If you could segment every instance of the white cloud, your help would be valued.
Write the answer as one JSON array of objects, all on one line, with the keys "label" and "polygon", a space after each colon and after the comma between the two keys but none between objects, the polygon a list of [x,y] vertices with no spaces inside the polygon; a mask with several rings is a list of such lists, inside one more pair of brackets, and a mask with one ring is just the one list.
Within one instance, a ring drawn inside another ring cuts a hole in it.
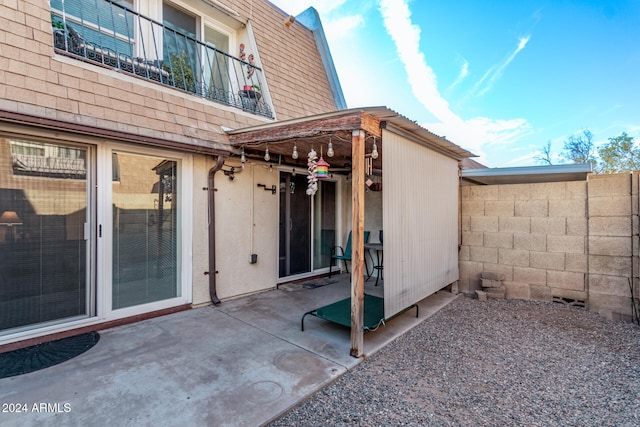
[{"label": "white cloud", "polygon": [[519,39],[518,47],[504,60],[499,64],[492,66],[474,86],[472,93],[478,96],[481,96],[487,93],[493,86],[498,79],[501,78],[506,68],[515,58],[517,54],[525,48],[531,36],[527,36]]},{"label": "white cloud", "polygon": [[331,41],[337,41],[345,38],[355,29],[363,25],[364,25],[364,18],[360,15],[354,15],[350,16],[344,16],[337,19],[328,21],[323,23],[324,32]]},{"label": "white cloud", "polygon": [[469,74],[469,62],[463,59],[463,63],[460,71],[456,79],[448,88],[448,90],[450,90],[454,88],[460,84]]},{"label": "white cloud", "polygon": [[[423,124],[430,130],[479,155],[481,161],[485,160],[485,148],[491,145],[509,143],[531,132],[530,126],[525,119],[512,119],[506,120],[481,117],[464,120],[450,110],[448,101],[440,94],[437,85],[437,77],[429,65],[419,47],[420,35],[420,28],[411,22],[411,13],[406,0],[379,0],[379,9],[383,17],[386,30],[394,42],[400,59],[404,65],[409,84],[413,89],[413,93],[422,105],[438,119],[439,123]],[[529,37],[520,39],[517,49],[490,73],[480,80],[488,82],[481,90],[488,90],[491,86],[502,74],[507,66],[526,45]]]}]

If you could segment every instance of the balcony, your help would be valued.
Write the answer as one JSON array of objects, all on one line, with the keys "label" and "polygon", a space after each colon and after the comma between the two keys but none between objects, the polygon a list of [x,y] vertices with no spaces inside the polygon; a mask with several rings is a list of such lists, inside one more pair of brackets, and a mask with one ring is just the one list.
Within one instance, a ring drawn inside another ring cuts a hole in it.
[{"label": "balcony", "polygon": [[126,6],[111,0],[76,1],[51,0],[54,46],[57,53],[122,71],[132,75],[259,115],[273,118],[271,107],[261,90],[264,86],[264,76],[262,70],[253,63],[253,55],[249,55],[248,60],[234,57],[210,44],[201,42],[193,35],[146,17]]}]

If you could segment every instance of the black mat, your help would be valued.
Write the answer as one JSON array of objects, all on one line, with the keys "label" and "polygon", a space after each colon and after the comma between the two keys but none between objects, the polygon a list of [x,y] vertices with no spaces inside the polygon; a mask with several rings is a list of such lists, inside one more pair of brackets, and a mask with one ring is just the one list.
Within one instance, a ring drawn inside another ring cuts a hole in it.
[{"label": "black mat", "polygon": [[0,378],[5,378],[32,372],[46,368],[69,360],[85,352],[94,346],[99,340],[99,335],[96,331],[66,338],[4,353],[0,353]]}]

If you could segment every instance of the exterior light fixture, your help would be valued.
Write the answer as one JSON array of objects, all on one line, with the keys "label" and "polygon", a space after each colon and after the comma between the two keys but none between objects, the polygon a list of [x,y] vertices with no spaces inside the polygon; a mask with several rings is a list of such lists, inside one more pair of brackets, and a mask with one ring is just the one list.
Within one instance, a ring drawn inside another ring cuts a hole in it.
[{"label": "exterior light fixture", "polygon": [[379,155],[376,143],[375,142],[375,138],[374,141],[371,156],[373,159],[377,159],[379,156]]},{"label": "exterior light fixture", "polygon": [[264,154],[264,159],[265,161],[269,161],[270,160],[270,156],[268,147],[268,143],[266,146],[265,156]]},{"label": "exterior light fixture", "polygon": [[328,157],[333,157],[334,155],[334,151],[332,143],[330,138],[330,141],[328,145],[328,148],[327,153]]},{"label": "exterior light fixture", "polygon": [[240,157],[242,168],[244,169],[246,161],[245,151],[244,150],[244,146],[242,147],[241,158]]},{"label": "exterior light fixture", "polygon": [[295,142],[294,144],[292,155],[293,160],[298,159],[298,155],[297,146]]}]

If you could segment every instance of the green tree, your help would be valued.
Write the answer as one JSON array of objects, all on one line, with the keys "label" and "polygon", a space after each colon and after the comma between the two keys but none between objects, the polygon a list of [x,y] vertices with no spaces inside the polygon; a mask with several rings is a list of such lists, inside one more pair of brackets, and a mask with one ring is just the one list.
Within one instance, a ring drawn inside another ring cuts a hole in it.
[{"label": "green tree", "polygon": [[609,138],[609,142],[605,144],[598,149],[598,153],[601,160],[599,170],[602,173],[616,173],[636,170],[640,169],[640,150],[636,145],[633,137],[628,136],[624,131],[620,136]]},{"label": "green tree", "polygon": [[565,159],[573,163],[581,164],[584,163],[590,163],[595,168],[597,164],[595,147],[593,141],[593,136],[591,132],[585,129],[581,134],[572,135],[565,140],[561,156]]}]

